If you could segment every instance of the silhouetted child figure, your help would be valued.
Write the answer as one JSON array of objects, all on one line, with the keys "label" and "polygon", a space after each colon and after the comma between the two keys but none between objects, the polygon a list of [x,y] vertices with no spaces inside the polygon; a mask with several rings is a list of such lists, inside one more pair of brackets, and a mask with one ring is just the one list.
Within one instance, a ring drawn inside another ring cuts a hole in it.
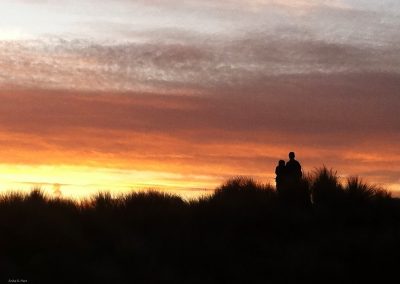
[{"label": "silhouetted child figure", "polygon": [[282,192],[283,184],[283,183],[285,179],[286,171],[285,161],[283,160],[279,160],[278,165],[276,168],[275,172],[276,176],[276,188],[279,194],[280,193]]}]

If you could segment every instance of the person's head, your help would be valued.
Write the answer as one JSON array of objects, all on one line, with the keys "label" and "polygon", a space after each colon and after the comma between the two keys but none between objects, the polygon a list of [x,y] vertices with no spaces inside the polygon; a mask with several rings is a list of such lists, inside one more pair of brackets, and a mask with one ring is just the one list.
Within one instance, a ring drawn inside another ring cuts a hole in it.
[{"label": "person's head", "polygon": [[291,159],[291,160],[295,158],[295,153],[294,152],[290,152],[289,155],[289,159]]},{"label": "person's head", "polygon": [[285,166],[285,161],[283,160],[279,160],[279,161],[278,165],[281,166]]}]

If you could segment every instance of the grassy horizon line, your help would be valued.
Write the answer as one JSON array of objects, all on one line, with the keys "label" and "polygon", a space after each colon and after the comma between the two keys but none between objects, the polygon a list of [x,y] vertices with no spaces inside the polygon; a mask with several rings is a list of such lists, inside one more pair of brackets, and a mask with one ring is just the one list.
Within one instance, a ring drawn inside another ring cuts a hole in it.
[{"label": "grassy horizon line", "polygon": [[[78,199],[71,197],[49,193],[45,189],[40,186],[35,185],[28,191],[23,192],[19,190],[9,190],[5,191],[0,194],[0,200],[8,196],[12,196],[22,198],[32,195],[41,196],[45,199],[57,199],[69,201],[79,204],[86,204],[98,198],[117,199],[122,199],[130,195],[141,194],[160,194],[166,197],[180,198],[184,201],[189,203],[193,201],[200,200],[212,196],[227,185],[236,183],[237,186],[246,182],[257,188],[264,190],[276,191],[275,186],[268,182],[264,183],[258,181],[251,177],[245,176],[233,176],[214,189],[208,189],[210,193],[191,198],[182,197],[179,193],[173,192],[159,188],[154,188],[132,189],[132,191],[123,193],[114,193],[109,190],[100,190],[89,196]],[[392,192],[376,184],[365,182],[364,179],[358,176],[351,176],[344,178],[340,177],[335,170],[322,166],[304,174],[303,180],[308,184],[310,195],[313,196],[317,193],[314,188],[318,184],[319,187],[328,187],[328,191],[333,186],[339,191],[351,191],[362,191],[367,195],[382,195],[393,198]]]},{"label": "grassy horizon line", "polygon": [[137,192],[115,196],[108,192],[101,192],[80,202],[64,198],[51,198],[38,188],[27,194],[12,192],[0,196],[0,243],[0,279],[26,279],[31,283],[213,283],[365,283],[373,279],[380,284],[383,279],[395,276],[400,252],[399,240],[400,224],[400,200],[392,198],[388,191],[366,183],[356,177],[347,179],[345,184],[339,183],[337,173],[324,167],[311,176],[306,176],[293,190],[300,189],[312,198],[312,204],[297,200],[283,198],[271,185],[260,183],[248,178],[238,177],[230,179],[216,189],[213,194],[193,200],[186,200],[175,194],[157,191]]}]

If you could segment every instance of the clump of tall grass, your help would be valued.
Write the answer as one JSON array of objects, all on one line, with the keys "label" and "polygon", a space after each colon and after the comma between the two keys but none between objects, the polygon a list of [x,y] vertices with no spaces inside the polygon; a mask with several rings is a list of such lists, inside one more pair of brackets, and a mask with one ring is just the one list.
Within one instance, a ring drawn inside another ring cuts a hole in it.
[{"label": "clump of tall grass", "polygon": [[344,191],[336,171],[335,171],[324,166],[322,168],[316,169],[310,178],[310,183],[312,198],[313,203],[318,206],[338,206],[343,201],[344,195]]},{"label": "clump of tall grass", "polygon": [[349,177],[346,182],[344,189],[346,196],[347,201],[354,203],[365,203],[374,201],[379,200],[389,199],[391,196],[390,192],[375,185],[371,185],[365,182],[359,177]]},{"label": "clump of tall grass", "polygon": [[152,190],[147,190],[149,191],[134,192],[123,195],[121,198],[122,205],[126,207],[136,206],[153,207],[170,207],[177,206],[179,207],[184,205],[185,203],[181,197],[170,193],[163,192]]},{"label": "clump of tall grass", "polygon": [[121,212],[128,215],[130,220],[136,222],[156,222],[158,223],[171,221],[185,217],[185,213],[188,203],[179,196],[174,194],[151,190],[140,192],[134,192],[120,196],[119,204]]},{"label": "clump of tall grass", "polygon": [[117,207],[118,206],[120,201],[119,198],[113,197],[110,192],[98,192],[90,198],[87,205],[88,205],[97,210],[111,210]]},{"label": "clump of tall grass", "polygon": [[274,189],[270,185],[257,182],[254,179],[246,177],[240,176],[239,177],[235,177],[229,180],[215,190],[214,194],[208,197],[208,201],[217,206],[240,207],[244,207],[251,206],[255,207],[260,206],[268,206],[267,203],[271,204],[276,201],[277,195]]},{"label": "clump of tall grass", "polygon": [[258,182],[251,178],[240,176],[230,179],[221,186],[217,188],[211,198],[219,199],[217,198],[242,198],[246,196],[257,196],[262,195],[267,198],[271,198],[275,193],[273,189],[270,185],[266,185]]}]

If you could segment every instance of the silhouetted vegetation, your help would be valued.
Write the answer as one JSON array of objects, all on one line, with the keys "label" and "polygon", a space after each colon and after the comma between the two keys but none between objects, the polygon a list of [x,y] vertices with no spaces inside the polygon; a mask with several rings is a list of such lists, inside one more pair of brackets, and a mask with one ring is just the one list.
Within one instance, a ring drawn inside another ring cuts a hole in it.
[{"label": "silhouetted vegetation", "polygon": [[322,168],[298,182],[299,191],[312,193],[312,204],[288,202],[280,198],[274,188],[243,177],[233,178],[215,190],[213,195],[194,200],[186,201],[177,196],[155,191],[135,193],[114,197],[109,193],[101,193],[80,203],[60,198],[49,198],[39,189],[35,189],[29,194],[10,193],[0,196],[0,274],[4,283],[11,279],[25,279],[32,283],[355,283],[369,282],[385,283],[393,277],[397,277],[397,266],[400,253],[400,202],[386,191],[366,183],[359,178],[353,177],[342,183],[334,171]]}]

